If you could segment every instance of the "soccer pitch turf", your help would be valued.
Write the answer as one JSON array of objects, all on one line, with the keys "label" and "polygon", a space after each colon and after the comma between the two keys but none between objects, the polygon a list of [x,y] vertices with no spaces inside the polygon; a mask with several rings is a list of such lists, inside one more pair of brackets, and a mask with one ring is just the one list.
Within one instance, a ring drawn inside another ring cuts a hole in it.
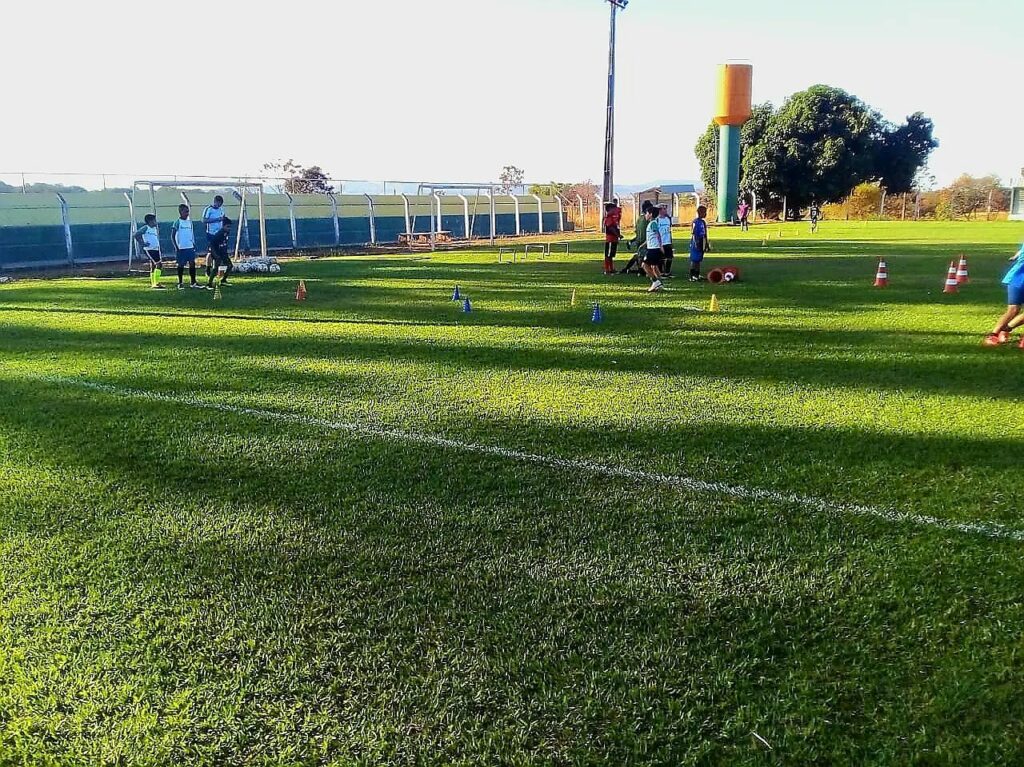
[{"label": "soccer pitch turf", "polygon": [[[1024,350],[978,346],[1006,302],[999,280],[1024,224],[825,223],[813,238],[802,225],[756,227],[749,234],[713,228],[710,266],[737,264],[744,282],[715,288],[676,280],[664,294],[648,295],[640,278],[600,275],[599,242],[578,242],[571,256],[501,265],[490,250],[288,262],[280,276],[237,277],[218,302],[206,291],[149,291],[144,279],[19,280],[0,289],[0,764],[248,765],[449,764],[1012,764],[1024,761],[1024,532],[1021,451]],[[969,257],[971,283],[954,296],[941,294],[949,261],[963,252]],[[872,288],[877,257],[888,259],[890,288]],[[469,315],[449,299],[456,283],[474,304]],[[297,279],[307,282],[309,301],[294,301]],[[589,322],[594,300],[604,309],[604,323]],[[703,311],[715,291],[724,312]]]}]

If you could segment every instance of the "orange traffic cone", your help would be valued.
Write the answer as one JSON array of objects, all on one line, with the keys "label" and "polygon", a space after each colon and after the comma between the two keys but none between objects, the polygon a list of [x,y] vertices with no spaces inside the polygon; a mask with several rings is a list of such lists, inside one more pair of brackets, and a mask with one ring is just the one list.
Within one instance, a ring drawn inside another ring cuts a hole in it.
[{"label": "orange traffic cone", "polygon": [[957,271],[955,259],[950,264],[943,292],[947,294],[954,294],[958,292]]},{"label": "orange traffic cone", "polygon": [[969,276],[967,260],[965,255],[961,253],[959,264],[956,273],[957,283],[960,285],[969,284]]},{"label": "orange traffic cone", "polygon": [[304,282],[304,280],[300,280],[297,290],[296,295],[296,301],[302,301],[306,300],[307,295],[307,291]]},{"label": "orange traffic cone", "polygon": [[888,283],[887,265],[885,260],[881,259],[878,265],[874,287],[878,288],[883,287],[887,287]]}]

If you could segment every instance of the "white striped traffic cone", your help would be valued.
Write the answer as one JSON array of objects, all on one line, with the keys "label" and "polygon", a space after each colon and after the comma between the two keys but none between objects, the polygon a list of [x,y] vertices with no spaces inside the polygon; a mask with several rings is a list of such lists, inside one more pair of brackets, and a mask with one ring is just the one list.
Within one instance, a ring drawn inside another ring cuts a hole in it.
[{"label": "white striped traffic cone", "polygon": [[943,293],[950,294],[954,294],[958,292],[956,260],[950,262],[944,289]]},{"label": "white striped traffic cone", "polygon": [[883,259],[879,261],[876,275],[876,279],[874,285],[875,288],[887,287],[888,283],[887,262]]},{"label": "white striped traffic cone", "polygon": [[956,272],[956,276],[958,285],[969,284],[969,276],[967,260],[965,254],[961,254],[959,264]]}]

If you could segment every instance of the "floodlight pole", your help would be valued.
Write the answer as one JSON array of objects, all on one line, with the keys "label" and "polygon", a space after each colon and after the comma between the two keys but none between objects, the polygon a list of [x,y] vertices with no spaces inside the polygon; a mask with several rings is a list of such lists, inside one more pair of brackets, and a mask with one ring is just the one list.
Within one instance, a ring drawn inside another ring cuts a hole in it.
[{"label": "floodlight pole", "polygon": [[616,15],[619,9],[625,9],[629,0],[607,0],[610,6],[609,62],[608,73],[606,125],[604,168],[603,191],[603,201],[611,201],[614,197],[614,145],[615,111],[616,29]]}]

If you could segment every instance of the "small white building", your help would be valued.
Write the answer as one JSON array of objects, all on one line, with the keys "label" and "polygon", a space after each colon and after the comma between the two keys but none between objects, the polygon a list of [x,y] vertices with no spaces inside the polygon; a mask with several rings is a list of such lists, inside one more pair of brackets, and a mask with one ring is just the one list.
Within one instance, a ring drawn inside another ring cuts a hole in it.
[{"label": "small white building", "polygon": [[1009,184],[1010,195],[1009,204],[1009,220],[1020,220],[1024,221],[1024,167],[1021,170],[1021,177],[1015,178],[1011,178]]}]

